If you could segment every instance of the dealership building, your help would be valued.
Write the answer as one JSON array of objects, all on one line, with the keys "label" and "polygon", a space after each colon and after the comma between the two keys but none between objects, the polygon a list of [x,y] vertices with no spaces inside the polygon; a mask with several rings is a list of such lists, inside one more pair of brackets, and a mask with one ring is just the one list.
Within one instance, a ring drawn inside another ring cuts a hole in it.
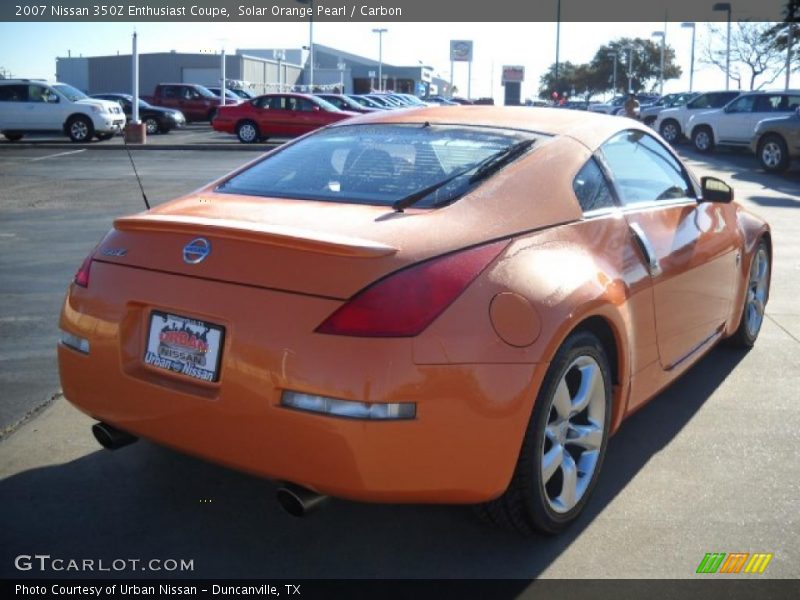
[{"label": "dealership building", "polygon": [[[257,95],[270,92],[287,91],[309,92],[313,80],[313,91],[337,91],[342,89],[347,93],[365,93],[381,89],[424,96],[448,93],[449,87],[447,81],[434,76],[433,68],[420,64],[413,66],[396,66],[314,43],[314,67],[312,79],[310,51],[303,49],[237,49],[236,53],[224,55],[225,77],[228,87],[241,87]],[[143,53],[139,55],[139,90],[142,95],[149,95],[159,83],[194,83],[209,86],[220,86],[223,55],[211,53],[183,53],[172,51],[161,53]],[[132,61],[129,55],[83,57],[60,57],[56,59],[56,76],[59,81],[70,84],[90,94],[115,92],[130,93],[132,85]]]}]

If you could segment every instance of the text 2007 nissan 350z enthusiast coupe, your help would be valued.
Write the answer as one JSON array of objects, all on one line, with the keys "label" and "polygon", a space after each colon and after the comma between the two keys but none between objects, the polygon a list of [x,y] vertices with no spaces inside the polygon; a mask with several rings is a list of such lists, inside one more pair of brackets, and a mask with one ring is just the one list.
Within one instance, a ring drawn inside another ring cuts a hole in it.
[{"label": "text 2007 nissan 350z enthusiast coupe", "polygon": [[525,531],[557,532],[573,521],[585,506],[597,480],[609,437],[626,417],[680,375],[721,339],[751,347],[759,332],[769,291],[772,240],[768,224],[734,202],[732,189],[715,178],[696,179],[657,134],[631,120],[572,111],[465,106],[373,113],[319,130],[275,150],[197,192],[136,215],[120,219],[80,267],[64,301],[58,354],[64,395],[97,421],[94,434],[107,447],[117,447],[139,436],[215,462],[284,482],[278,497],[296,515],[323,495],[378,502],[473,503],[493,521]]}]

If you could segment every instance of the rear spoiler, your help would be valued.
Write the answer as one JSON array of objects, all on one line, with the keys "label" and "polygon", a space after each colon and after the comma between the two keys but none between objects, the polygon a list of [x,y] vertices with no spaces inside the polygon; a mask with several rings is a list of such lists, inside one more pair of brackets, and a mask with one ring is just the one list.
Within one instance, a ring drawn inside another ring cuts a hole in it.
[{"label": "rear spoiler", "polygon": [[186,233],[190,235],[198,235],[200,229],[206,230],[209,236],[216,236],[272,245],[323,254],[354,257],[374,258],[397,254],[398,248],[364,239],[290,227],[237,220],[169,215],[144,215],[119,218],[114,221],[114,227],[121,231],[136,231]]}]

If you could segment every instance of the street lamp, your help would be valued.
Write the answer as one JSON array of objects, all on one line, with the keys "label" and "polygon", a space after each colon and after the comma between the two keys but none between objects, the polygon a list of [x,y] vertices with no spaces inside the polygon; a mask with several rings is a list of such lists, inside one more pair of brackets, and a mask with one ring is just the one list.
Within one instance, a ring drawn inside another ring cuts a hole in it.
[{"label": "street lamp", "polygon": [[695,49],[695,41],[696,27],[694,22],[685,22],[681,24],[681,28],[690,28],[692,31],[691,60],[690,58],[690,81],[689,92],[691,93],[693,90],[694,57]]},{"label": "street lamp", "polygon": [[718,2],[713,5],[712,10],[714,11],[727,12],[727,25],[726,48],[726,67],[725,71],[726,75],[726,91],[729,90],[730,72],[730,46],[731,24],[731,3],[727,2]]},{"label": "street lamp", "polygon": [[617,88],[617,56],[618,56],[617,52],[609,52],[608,56],[612,58],[613,62],[613,77],[612,96],[612,100],[616,96]]},{"label": "street lamp", "polygon": [[[383,88],[382,67],[382,35],[389,30],[385,28],[377,28],[372,30],[373,33],[377,33],[379,37],[379,66],[378,75],[379,87]],[[380,91],[384,91],[382,88]]]},{"label": "street lamp", "polygon": [[337,63],[337,67],[340,73],[340,84],[339,93],[343,94],[345,93],[344,84],[344,73],[346,68],[346,64],[341,58]]},{"label": "street lamp", "polygon": [[283,92],[283,87],[282,62],[286,57],[285,51],[281,49],[282,50],[273,50],[273,59],[277,60],[278,66],[278,78],[277,76],[278,84],[278,92]]},{"label": "street lamp", "polygon": [[310,6],[309,21],[309,61],[310,65],[309,86],[309,93],[313,93],[314,79],[314,56],[313,33],[313,22],[314,0],[294,0],[299,3]]},{"label": "street lamp", "polygon": [[663,97],[664,71],[665,41],[665,31],[655,31],[651,34],[653,37],[657,37],[661,38],[660,58],[659,83],[659,95]]},{"label": "street lamp", "polygon": [[633,83],[632,85],[633,77],[633,73],[634,51],[634,47],[632,44],[629,48],[628,61],[628,93],[633,92]]},{"label": "street lamp", "polygon": [[555,91],[558,92],[559,86],[559,61],[560,39],[560,26],[561,4],[561,0],[557,0],[557,20],[556,43],[555,70]]}]

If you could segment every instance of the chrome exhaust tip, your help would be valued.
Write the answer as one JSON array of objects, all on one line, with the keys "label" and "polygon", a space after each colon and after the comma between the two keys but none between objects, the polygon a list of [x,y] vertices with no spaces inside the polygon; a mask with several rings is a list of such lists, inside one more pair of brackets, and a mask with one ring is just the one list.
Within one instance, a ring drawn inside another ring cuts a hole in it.
[{"label": "chrome exhaust tip", "polygon": [[298,518],[302,518],[320,506],[328,497],[307,488],[297,485],[289,483],[283,483],[276,492],[277,501],[284,510],[291,515]]},{"label": "chrome exhaust tip", "polygon": [[138,438],[126,432],[119,430],[112,426],[102,422],[98,422],[92,426],[92,433],[100,445],[109,450],[115,450],[133,443],[138,440]]}]

